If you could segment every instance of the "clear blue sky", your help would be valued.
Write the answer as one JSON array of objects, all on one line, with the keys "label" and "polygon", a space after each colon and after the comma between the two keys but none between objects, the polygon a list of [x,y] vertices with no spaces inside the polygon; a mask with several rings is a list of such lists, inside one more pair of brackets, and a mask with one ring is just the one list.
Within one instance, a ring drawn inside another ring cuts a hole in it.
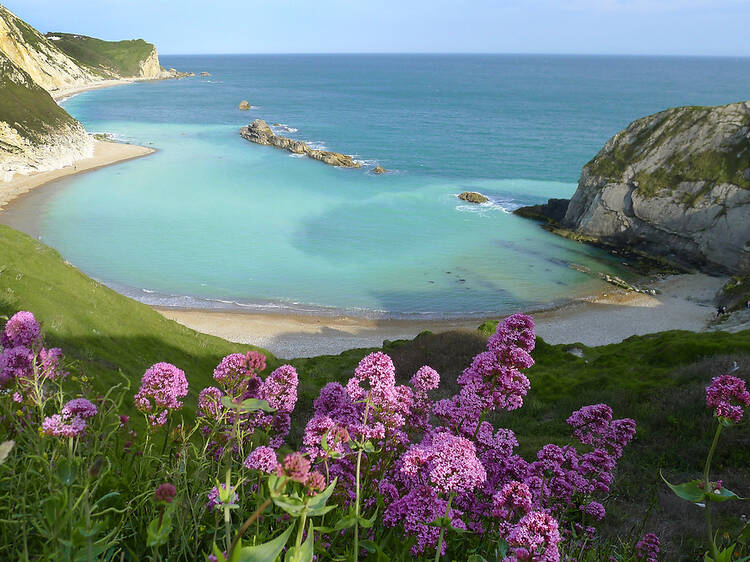
[{"label": "clear blue sky", "polygon": [[76,32],[111,40],[140,37],[156,44],[161,54],[240,53],[429,52],[544,53],[715,55],[750,56],[750,0],[294,0],[0,0],[12,11],[42,31]]}]

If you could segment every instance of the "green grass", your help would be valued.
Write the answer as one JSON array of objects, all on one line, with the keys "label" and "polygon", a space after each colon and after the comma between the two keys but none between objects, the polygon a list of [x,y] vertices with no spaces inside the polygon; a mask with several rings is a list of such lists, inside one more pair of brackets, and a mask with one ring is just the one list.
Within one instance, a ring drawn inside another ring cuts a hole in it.
[{"label": "green grass", "polygon": [[[630,338],[621,343],[598,347],[576,345],[550,345],[539,339],[533,355],[537,364],[528,371],[532,386],[522,409],[494,416],[491,422],[514,430],[521,444],[519,452],[529,459],[546,442],[570,443],[570,431],[565,421],[572,411],[585,405],[606,401],[618,417],[632,417],[639,423],[636,438],[624,455],[607,508],[609,513],[604,525],[604,534],[623,536],[636,531],[650,508],[651,517],[647,528],[660,533],[671,560],[694,551],[701,541],[700,514],[673,500],[659,478],[659,468],[676,481],[699,473],[711,438],[712,418],[704,403],[704,388],[712,377],[727,371],[735,360],[741,365],[738,376],[750,377],[750,330],[736,334],[671,331]],[[195,332],[163,317],[150,308],[120,295],[83,275],[47,246],[6,226],[0,226],[0,314],[9,315],[21,309],[32,310],[41,322],[49,345],[59,346],[96,387],[103,390],[128,378],[133,392],[146,368],[157,361],[169,361],[186,371],[191,390],[184,411],[191,416],[198,390],[212,383],[211,372],[223,355],[250,348]],[[441,373],[440,398],[457,392],[456,378],[484,346],[495,325],[487,322],[475,332],[422,333],[415,340],[388,342],[383,349],[393,358],[400,383],[408,380],[419,367],[428,363]],[[298,441],[320,387],[331,381],[345,382],[368,349],[358,349],[335,355],[292,360],[300,375],[299,400],[294,414],[291,441]],[[717,476],[741,496],[750,496],[750,457],[746,425],[726,430],[714,464]],[[724,504],[716,510],[716,521],[728,528],[737,528],[739,512]],[[583,358],[568,352],[574,347],[582,350]],[[280,363],[269,354],[269,369]]]},{"label": "green grass", "polygon": [[56,47],[81,64],[98,72],[116,77],[127,77],[138,76],[140,72],[140,65],[153,51],[154,45],[141,39],[117,41],[105,41],[100,39],[79,35],[63,33],[48,33],[47,37],[59,37],[60,39],[52,42]]},{"label": "green grass", "polygon": [[21,136],[25,137],[35,144],[42,142],[47,134],[54,132],[67,125],[72,125],[76,121],[58,105],[45,90],[36,84],[27,73],[16,66],[2,53],[0,53],[0,121],[4,121],[17,130]]}]

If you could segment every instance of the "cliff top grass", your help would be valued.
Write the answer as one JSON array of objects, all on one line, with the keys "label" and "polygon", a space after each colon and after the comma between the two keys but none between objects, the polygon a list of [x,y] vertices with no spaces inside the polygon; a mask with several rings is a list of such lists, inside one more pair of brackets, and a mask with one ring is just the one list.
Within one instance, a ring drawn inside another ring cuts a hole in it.
[{"label": "cliff top grass", "polygon": [[82,65],[87,67],[98,73],[116,77],[130,77],[139,75],[141,63],[150,56],[155,46],[142,39],[115,41],[107,41],[82,35],[55,32],[46,34],[47,38],[55,37],[54,43],[59,49]]},{"label": "cliff top grass", "polygon": [[45,134],[59,129],[64,126],[74,124],[75,120],[62,109],[51,97],[48,92],[36,84],[27,73],[12,63],[4,54],[0,52],[0,119],[19,131],[22,136],[36,143],[43,142]]},{"label": "cliff top grass", "polygon": [[[750,126],[750,116],[745,112],[732,115],[739,118],[734,126],[720,121],[718,112],[728,109],[732,105],[716,107],[690,106],[674,108],[636,120],[611,140],[612,146],[610,150],[603,150],[585,166],[590,174],[619,182],[630,165],[638,168],[639,162],[653,155],[668,142],[676,145],[655,171],[638,170],[635,175],[639,192],[646,196],[654,196],[662,190],[673,190],[680,182],[706,182],[706,188],[691,200],[682,201],[688,206],[694,204],[716,184],[730,183],[745,189],[750,189],[750,175],[746,174],[750,167],[750,137],[741,130]],[[690,149],[691,136],[701,129],[709,134],[723,135],[719,148],[699,151]]]}]

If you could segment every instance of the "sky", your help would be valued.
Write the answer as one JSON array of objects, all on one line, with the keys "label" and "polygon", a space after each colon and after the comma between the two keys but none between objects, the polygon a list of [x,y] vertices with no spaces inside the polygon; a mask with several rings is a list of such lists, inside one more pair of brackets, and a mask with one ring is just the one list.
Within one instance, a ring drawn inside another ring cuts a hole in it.
[{"label": "sky", "polygon": [[111,40],[142,38],[155,44],[161,54],[288,53],[514,53],[691,55],[750,56],[750,0],[311,0],[0,0],[5,6],[39,30],[79,33]]}]

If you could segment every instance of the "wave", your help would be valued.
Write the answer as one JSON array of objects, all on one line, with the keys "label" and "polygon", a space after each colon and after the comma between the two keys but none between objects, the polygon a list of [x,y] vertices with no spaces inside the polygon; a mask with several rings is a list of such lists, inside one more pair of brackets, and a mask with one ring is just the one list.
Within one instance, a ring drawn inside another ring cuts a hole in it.
[{"label": "wave", "polygon": [[312,149],[314,150],[327,151],[328,147],[322,142],[318,141],[305,141],[308,146]]},{"label": "wave", "polygon": [[282,133],[296,133],[299,131],[297,128],[291,127],[287,125],[282,123],[271,125],[272,130],[275,134]]},{"label": "wave", "polygon": [[[515,210],[523,206],[523,204],[509,197],[494,197],[488,195],[489,201],[480,204],[470,203],[463,203],[460,199],[455,209],[461,212],[468,212],[481,213],[489,211],[500,211],[510,215]],[[458,198],[459,193],[454,193],[452,197]]]}]

